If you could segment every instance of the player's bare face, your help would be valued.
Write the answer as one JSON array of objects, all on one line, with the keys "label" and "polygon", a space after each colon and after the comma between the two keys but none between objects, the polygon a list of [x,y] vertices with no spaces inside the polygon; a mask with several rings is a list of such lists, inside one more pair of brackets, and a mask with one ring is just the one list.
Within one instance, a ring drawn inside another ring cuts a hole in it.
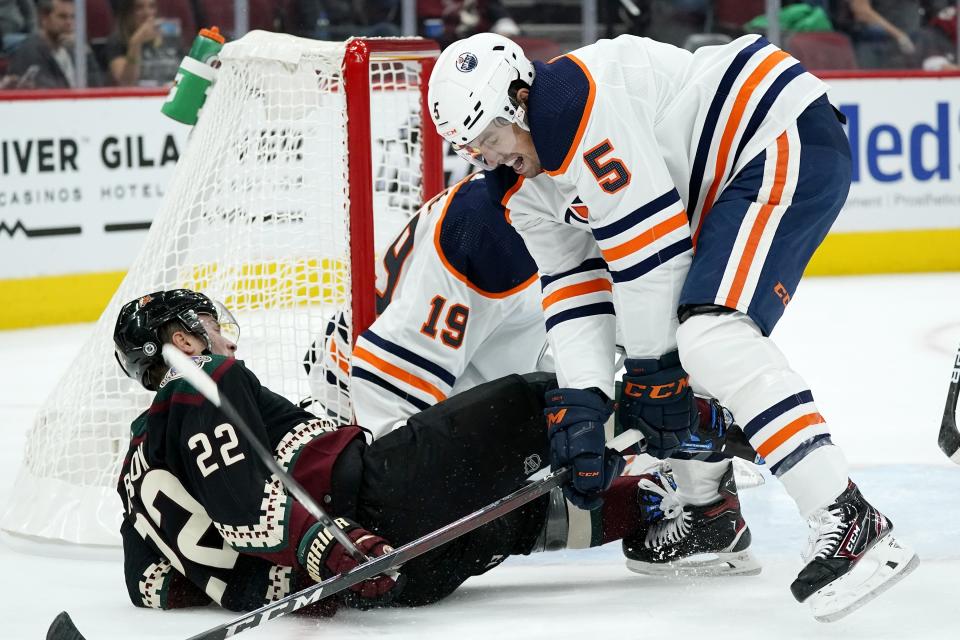
[{"label": "player's bare face", "polygon": [[235,341],[227,336],[220,324],[211,316],[205,314],[200,314],[199,317],[209,339],[210,343],[210,350],[214,355],[229,356],[234,356],[237,350],[237,345]]},{"label": "player's bare face", "polygon": [[542,170],[536,150],[530,133],[513,123],[507,123],[496,119],[487,126],[484,132],[467,146],[472,152],[480,155],[487,164],[495,166],[505,165],[510,167],[518,174],[528,178],[538,175]]}]

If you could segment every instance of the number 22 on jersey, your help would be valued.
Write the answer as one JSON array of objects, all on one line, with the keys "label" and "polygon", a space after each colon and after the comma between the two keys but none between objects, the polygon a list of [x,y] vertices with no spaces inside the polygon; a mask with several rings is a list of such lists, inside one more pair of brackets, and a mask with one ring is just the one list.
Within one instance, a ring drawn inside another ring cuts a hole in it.
[{"label": "number 22 on jersey", "polygon": [[[233,426],[228,423],[224,423],[217,426],[214,430],[215,437],[222,443],[220,447],[220,458],[224,466],[228,466],[245,458],[244,452],[234,453],[233,451],[239,444]],[[191,451],[200,449],[196,461],[204,478],[221,467],[219,462],[209,462],[214,450],[206,433],[200,432],[193,435],[187,443]]]},{"label": "number 22 on jersey", "polygon": [[440,339],[442,343],[452,348],[457,349],[462,345],[465,335],[469,313],[469,307],[458,303],[447,306],[447,298],[437,294],[430,302],[427,320],[422,326],[420,330],[424,335],[435,339],[438,334],[438,324],[445,308],[447,308],[444,323],[447,327],[439,331]]}]

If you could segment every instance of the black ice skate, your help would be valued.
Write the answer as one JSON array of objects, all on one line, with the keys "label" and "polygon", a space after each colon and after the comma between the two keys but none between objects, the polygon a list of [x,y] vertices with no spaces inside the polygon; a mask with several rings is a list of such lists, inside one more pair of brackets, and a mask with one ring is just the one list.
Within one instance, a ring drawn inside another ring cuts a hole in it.
[{"label": "black ice skate", "polygon": [[761,572],[761,567],[749,550],[751,534],[742,516],[732,466],[721,478],[718,501],[706,506],[682,506],[676,495],[676,486],[670,473],[662,466],[659,471],[641,476],[638,496],[645,519],[650,523],[643,533],[622,540],[628,568],[640,574],[667,576],[716,576],[755,575]]},{"label": "black ice skate", "polygon": [[914,551],[896,540],[891,533],[893,526],[890,521],[864,499],[853,481],[833,504],[814,513],[809,519],[810,537],[803,558],[807,563],[791,586],[792,593],[799,602],[808,602],[816,619],[823,622],[831,622],[842,618],[879,595],[914,570],[920,561]]}]

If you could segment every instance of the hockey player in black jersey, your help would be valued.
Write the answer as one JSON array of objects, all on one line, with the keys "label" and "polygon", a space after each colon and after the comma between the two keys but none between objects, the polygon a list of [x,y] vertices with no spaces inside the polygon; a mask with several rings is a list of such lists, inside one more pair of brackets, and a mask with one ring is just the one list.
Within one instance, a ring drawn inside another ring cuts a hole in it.
[{"label": "hockey player in black jersey", "polygon": [[[121,527],[128,592],[135,605],[166,609],[215,602],[231,610],[251,609],[282,596],[311,579],[318,580],[352,567],[342,548],[326,547],[322,573],[312,576],[305,570],[305,556],[324,539],[318,526],[303,507],[286,497],[279,482],[266,474],[247,443],[210,403],[161,363],[160,348],[167,341],[194,358],[219,383],[256,432],[278,453],[278,460],[286,467],[296,458],[293,475],[328,504],[333,498],[331,461],[361,435],[360,429],[344,429],[319,442],[330,430],[281,397],[260,386],[254,375],[232,357],[237,344],[223,335],[224,313],[204,295],[186,289],[149,294],[122,307],[115,330],[116,356],[126,374],[157,394],[151,407],[132,423],[130,448],[122,467],[119,490],[124,503],[124,519]],[[360,600],[386,600],[397,584],[386,576],[358,586]],[[349,524],[361,550],[376,554],[382,551],[385,541]]]},{"label": "hockey player in black jersey", "polygon": [[[481,385],[412,416],[404,426],[368,445],[359,426],[332,427],[261,385],[255,374],[233,356],[237,343],[225,335],[224,327],[236,327],[227,311],[200,294],[184,289],[148,294],[122,307],[114,334],[117,358],[126,374],[157,393],[150,408],[134,421],[118,487],[124,507],[122,531],[128,592],[134,605],[164,609],[215,603],[232,610],[249,610],[356,566],[353,559],[265,468],[246,441],[222,413],[161,361],[160,346],[169,342],[188,355],[211,376],[282,466],[311,493],[366,555],[378,556],[392,544],[405,544],[517,489],[549,459],[543,393],[557,383],[551,374],[513,375]],[[637,478],[618,478],[604,495],[604,505],[584,518],[570,518],[559,490],[404,565],[398,575],[379,576],[357,585],[338,601],[352,606],[423,605],[447,596],[470,576],[482,574],[512,554],[525,554],[540,550],[587,547],[642,534]]]}]

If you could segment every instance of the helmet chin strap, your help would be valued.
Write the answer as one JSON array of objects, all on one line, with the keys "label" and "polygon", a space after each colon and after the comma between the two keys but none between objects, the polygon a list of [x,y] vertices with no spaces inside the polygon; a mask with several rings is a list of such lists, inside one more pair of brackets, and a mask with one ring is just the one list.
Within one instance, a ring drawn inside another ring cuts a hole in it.
[{"label": "helmet chin strap", "polygon": [[189,309],[178,315],[178,319],[183,323],[185,329],[189,332],[200,337],[204,342],[205,346],[200,355],[213,355],[212,350],[212,342],[200,319],[198,314],[193,309]]},{"label": "helmet chin strap", "polygon": [[518,125],[522,129],[528,132],[530,131],[526,116],[526,111],[522,104],[518,102],[514,119],[514,123]]}]

